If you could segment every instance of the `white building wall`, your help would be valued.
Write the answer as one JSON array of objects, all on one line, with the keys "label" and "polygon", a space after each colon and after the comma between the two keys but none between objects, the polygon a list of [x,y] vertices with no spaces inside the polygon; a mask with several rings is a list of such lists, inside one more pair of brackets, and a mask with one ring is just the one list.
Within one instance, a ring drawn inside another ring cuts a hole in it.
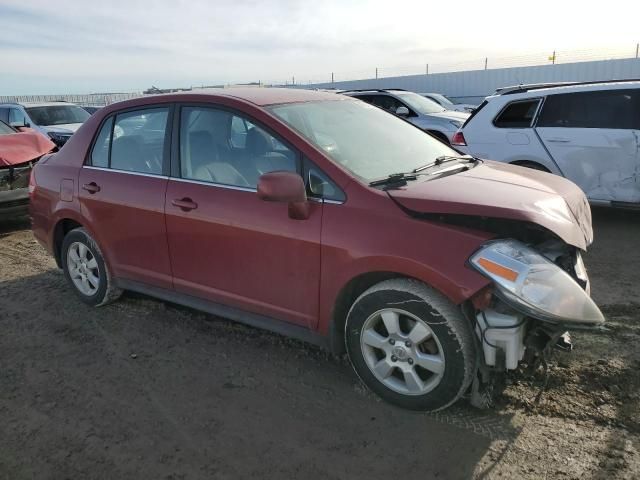
[{"label": "white building wall", "polygon": [[415,75],[317,84],[304,86],[304,88],[326,88],[349,89],[380,88],[400,88],[416,92],[435,92],[442,93],[464,103],[479,103],[488,95],[492,94],[497,88],[519,84],[567,81],[587,81],[629,79],[640,79],[640,59],[633,58],[563,64],[520,67],[471,71]]}]

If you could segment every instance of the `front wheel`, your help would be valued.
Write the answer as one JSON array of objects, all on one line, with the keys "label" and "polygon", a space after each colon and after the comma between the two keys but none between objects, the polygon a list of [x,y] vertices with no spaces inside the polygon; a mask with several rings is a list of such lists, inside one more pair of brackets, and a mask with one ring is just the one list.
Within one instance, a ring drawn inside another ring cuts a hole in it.
[{"label": "front wheel", "polygon": [[442,295],[418,281],[406,279],[392,279],[380,283],[365,291],[354,303],[348,315],[345,330],[345,340],[348,354],[355,371],[367,386],[385,400],[400,407],[416,410],[434,411],[446,408],[460,398],[469,386],[476,368],[475,346],[471,327],[462,314],[461,310]]}]

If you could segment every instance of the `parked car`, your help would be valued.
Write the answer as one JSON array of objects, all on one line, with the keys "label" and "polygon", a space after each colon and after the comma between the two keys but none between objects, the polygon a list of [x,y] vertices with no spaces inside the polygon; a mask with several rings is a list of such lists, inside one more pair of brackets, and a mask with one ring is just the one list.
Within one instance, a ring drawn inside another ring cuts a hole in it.
[{"label": "parked car", "polygon": [[402,117],[446,143],[450,143],[454,134],[469,116],[467,113],[448,111],[439,104],[416,93],[397,89],[389,89],[387,90],[361,90],[343,91],[342,94],[360,99]]},{"label": "parked car", "polygon": [[450,98],[442,94],[436,93],[421,93],[419,94],[437,103],[441,106],[447,110],[454,111],[458,111],[463,112],[470,113],[478,106],[464,103],[457,103],[453,102]]},{"label": "parked car", "polygon": [[106,107],[87,120],[61,151],[40,161],[30,179],[33,235],[52,255],[81,301],[96,307],[115,300],[123,290],[132,290],[322,345],[337,353],[346,351],[356,372],[366,385],[389,402],[411,409],[436,410],[449,406],[472,386],[476,394],[493,373],[516,368],[523,357],[544,358],[569,327],[593,328],[605,321],[589,295],[589,281],[580,255],[592,241],[591,214],[583,192],[570,181],[545,173],[464,156],[402,119],[347,96],[298,89],[238,88],[212,93],[181,93],[135,99]]},{"label": "parked car", "polygon": [[93,114],[102,108],[103,107],[97,106],[84,106],[84,105],[80,107],[82,108],[91,115]]},{"label": "parked car", "polygon": [[65,102],[51,102],[43,103],[23,102],[21,103],[8,103],[0,104],[0,120],[14,127],[29,127],[37,130],[49,137],[58,147],[62,147],[80,125],[90,117],[89,113],[77,105]]},{"label": "parked car", "polygon": [[453,142],[456,148],[476,156],[524,166],[549,172],[566,177],[581,187],[593,205],[640,207],[640,181],[638,175],[640,168],[640,81],[614,81],[604,82],[526,85],[501,89],[494,95],[487,98],[457,133]]},{"label": "parked car", "polygon": [[55,146],[48,138],[36,131],[26,128],[22,128],[23,132],[14,128],[0,120],[0,219],[27,213],[27,208],[29,197],[28,187],[29,177],[34,164],[45,154],[53,150]]}]

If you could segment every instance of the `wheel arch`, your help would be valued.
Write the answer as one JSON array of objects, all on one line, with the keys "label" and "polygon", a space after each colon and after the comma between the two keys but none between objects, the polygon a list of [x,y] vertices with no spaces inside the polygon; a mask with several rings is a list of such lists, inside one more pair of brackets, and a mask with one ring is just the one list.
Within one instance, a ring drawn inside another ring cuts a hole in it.
[{"label": "wheel arch", "polygon": [[335,354],[342,354],[346,352],[344,340],[344,332],[347,315],[352,305],[360,295],[373,286],[386,280],[395,279],[406,279],[415,280],[437,290],[433,286],[421,279],[400,272],[388,271],[373,271],[362,273],[352,278],[340,289],[333,306],[329,328],[329,344],[331,351]]},{"label": "wheel arch", "polygon": [[52,242],[54,258],[58,267],[62,269],[61,253],[61,249],[64,238],[68,232],[76,228],[83,227],[81,223],[72,218],[65,217],[58,220],[53,230],[53,242]]},{"label": "wheel arch", "polygon": [[443,142],[448,145],[450,145],[450,142],[448,136],[444,133],[440,131],[432,129],[426,129],[426,132],[430,134]]},{"label": "wheel arch", "polygon": [[551,170],[547,166],[542,163],[538,161],[532,160],[516,160],[508,162],[511,164],[524,167],[546,172],[551,174]]}]

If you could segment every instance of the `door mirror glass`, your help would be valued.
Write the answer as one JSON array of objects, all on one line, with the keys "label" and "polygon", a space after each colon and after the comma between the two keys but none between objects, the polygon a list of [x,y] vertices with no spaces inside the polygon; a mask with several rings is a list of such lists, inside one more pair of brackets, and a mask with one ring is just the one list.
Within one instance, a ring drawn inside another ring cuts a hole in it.
[{"label": "door mirror glass", "polygon": [[409,112],[408,108],[404,106],[401,106],[397,108],[395,113],[400,116],[407,117],[405,116],[409,116]]}]

